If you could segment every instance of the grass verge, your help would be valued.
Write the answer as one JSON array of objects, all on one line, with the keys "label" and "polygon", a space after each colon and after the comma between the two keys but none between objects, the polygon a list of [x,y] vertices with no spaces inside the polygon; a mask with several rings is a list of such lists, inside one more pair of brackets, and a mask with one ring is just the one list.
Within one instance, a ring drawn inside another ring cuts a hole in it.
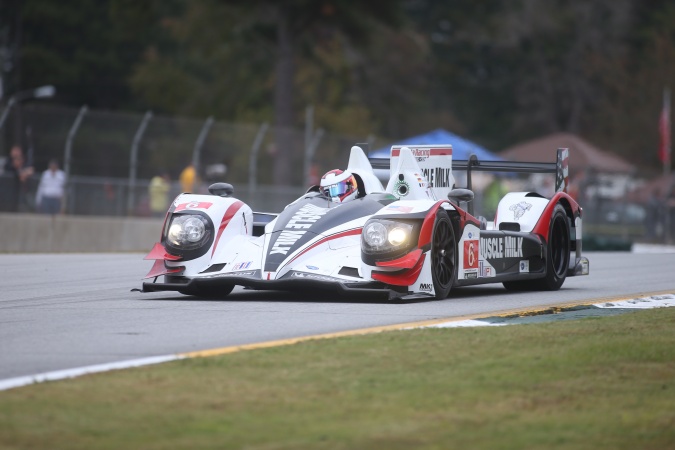
[{"label": "grass verge", "polygon": [[460,448],[483,449],[565,448],[574,449],[675,449],[675,308],[636,312],[615,317],[504,327],[396,331],[364,336],[304,342],[296,345],[236,353],[219,357],[194,359],[145,368],[106,373],[0,392],[0,448],[137,449],[209,448],[284,449],[313,448],[358,449]]}]

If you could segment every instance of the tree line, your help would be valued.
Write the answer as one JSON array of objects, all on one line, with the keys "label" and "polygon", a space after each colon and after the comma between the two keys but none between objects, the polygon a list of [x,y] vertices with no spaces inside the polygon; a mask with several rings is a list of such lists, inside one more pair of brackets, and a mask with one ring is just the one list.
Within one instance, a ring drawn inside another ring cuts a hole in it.
[{"label": "tree line", "polygon": [[[5,99],[10,93],[46,84],[57,85],[59,102],[107,109],[152,110],[158,113],[204,117],[239,122],[272,122],[282,129],[304,126],[306,105],[314,105],[315,124],[336,133],[397,139],[443,127],[497,151],[521,141],[558,131],[574,132],[644,168],[658,168],[658,122],[664,86],[675,88],[675,3],[664,0],[452,0],[199,0],[116,0],[55,2],[48,0],[4,0],[0,5],[0,58]],[[290,139],[277,132],[278,159],[275,168],[278,183],[291,167],[283,156]]]}]

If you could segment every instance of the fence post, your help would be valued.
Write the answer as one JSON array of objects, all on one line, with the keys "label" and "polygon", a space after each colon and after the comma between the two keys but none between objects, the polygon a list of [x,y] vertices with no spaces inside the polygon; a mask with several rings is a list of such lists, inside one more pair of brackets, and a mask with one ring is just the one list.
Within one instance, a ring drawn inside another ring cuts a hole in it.
[{"label": "fence post", "polygon": [[192,162],[196,172],[200,171],[199,170],[200,160],[202,147],[211,128],[214,122],[214,118],[211,116],[209,116],[203,126],[194,145]]},{"label": "fence post", "polygon": [[[323,128],[319,128],[313,135],[306,145],[304,159],[304,173],[303,186],[308,183],[308,181],[310,178],[310,174],[312,162],[317,148],[323,136],[324,132]],[[308,134],[311,135],[311,132]]]},{"label": "fence post", "polygon": [[257,183],[257,159],[258,153],[268,129],[270,125],[265,121],[259,128],[254,141],[252,145],[249,160],[249,195],[251,199],[253,194],[255,190]]},{"label": "fence post", "polygon": [[147,111],[143,118],[139,127],[133,139],[130,158],[129,181],[127,200],[127,215],[132,215],[134,209],[135,199],[135,189],[137,173],[137,161],[138,151],[143,135],[152,116],[153,115],[151,111]]},{"label": "fence post", "polygon": [[80,126],[85,114],[88,112],[88,107],[85,105],[80,108],[80,109],[68,133],[64,153],[64,170],[67,180],[70,175],[71,171],[72,153],[72,144],[75,136]]},{"label": "fence post", "polygon": [[62,209],[65,213],[66,208],[72,213],[72,208],[68,200],[73,200],[67,197],[72,197],[72,185],[70,181],[72,158],[72,143],[77,132],[85,115],[88,111],[88,107],[84,104],[80,109],[68,133],[65,145],[64,154],[64,170],[66,178],[66,182],[68,187],[63,203]]}]

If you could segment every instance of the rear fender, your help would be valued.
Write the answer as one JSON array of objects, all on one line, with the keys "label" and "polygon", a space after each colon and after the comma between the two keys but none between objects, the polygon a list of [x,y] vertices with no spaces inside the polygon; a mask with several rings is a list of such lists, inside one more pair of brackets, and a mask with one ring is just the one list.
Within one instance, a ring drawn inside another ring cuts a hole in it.
[{"label": "rear fender", "polygon": [[570,240],[581,239],[581,209],[578,203],[570,196],[564,192],[559,192],[551,198],[532,231],[532,232],[540,235],[547,243],[551,218],[556,205],[561,203],[568,217],[568,224],[575,230],[570,229]]},{"label": "rear fender", "polygon": [[494,222],[494,230],[503,230],[527,232],[532,232],[549,205],[549,200],[535,193],[527,192],[516,192],[507,194],[500,200]]}]

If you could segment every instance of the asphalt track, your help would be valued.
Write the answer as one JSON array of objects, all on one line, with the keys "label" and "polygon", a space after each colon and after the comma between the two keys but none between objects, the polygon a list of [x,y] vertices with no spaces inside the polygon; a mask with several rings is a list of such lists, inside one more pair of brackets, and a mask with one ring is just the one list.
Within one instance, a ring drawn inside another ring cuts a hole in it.
[{"label": "asphalt track", "polygon": [[206,301],[171,293],[138,293],[130,290],[139,286],[151,263],[138,254],[0,255],[0,380],[64,369],[149,357],[255,343],[403,323],[497,312],[660,292],[675,292],[675,253],[586,253],[590,260],[591,276],[569,278],[559,292],[508,293],[500,284],[455,289],[447,300],[398,304],[373,302],[366,298],[338,298],[312,293],[297,294],[236,289],[226,299]]}]

